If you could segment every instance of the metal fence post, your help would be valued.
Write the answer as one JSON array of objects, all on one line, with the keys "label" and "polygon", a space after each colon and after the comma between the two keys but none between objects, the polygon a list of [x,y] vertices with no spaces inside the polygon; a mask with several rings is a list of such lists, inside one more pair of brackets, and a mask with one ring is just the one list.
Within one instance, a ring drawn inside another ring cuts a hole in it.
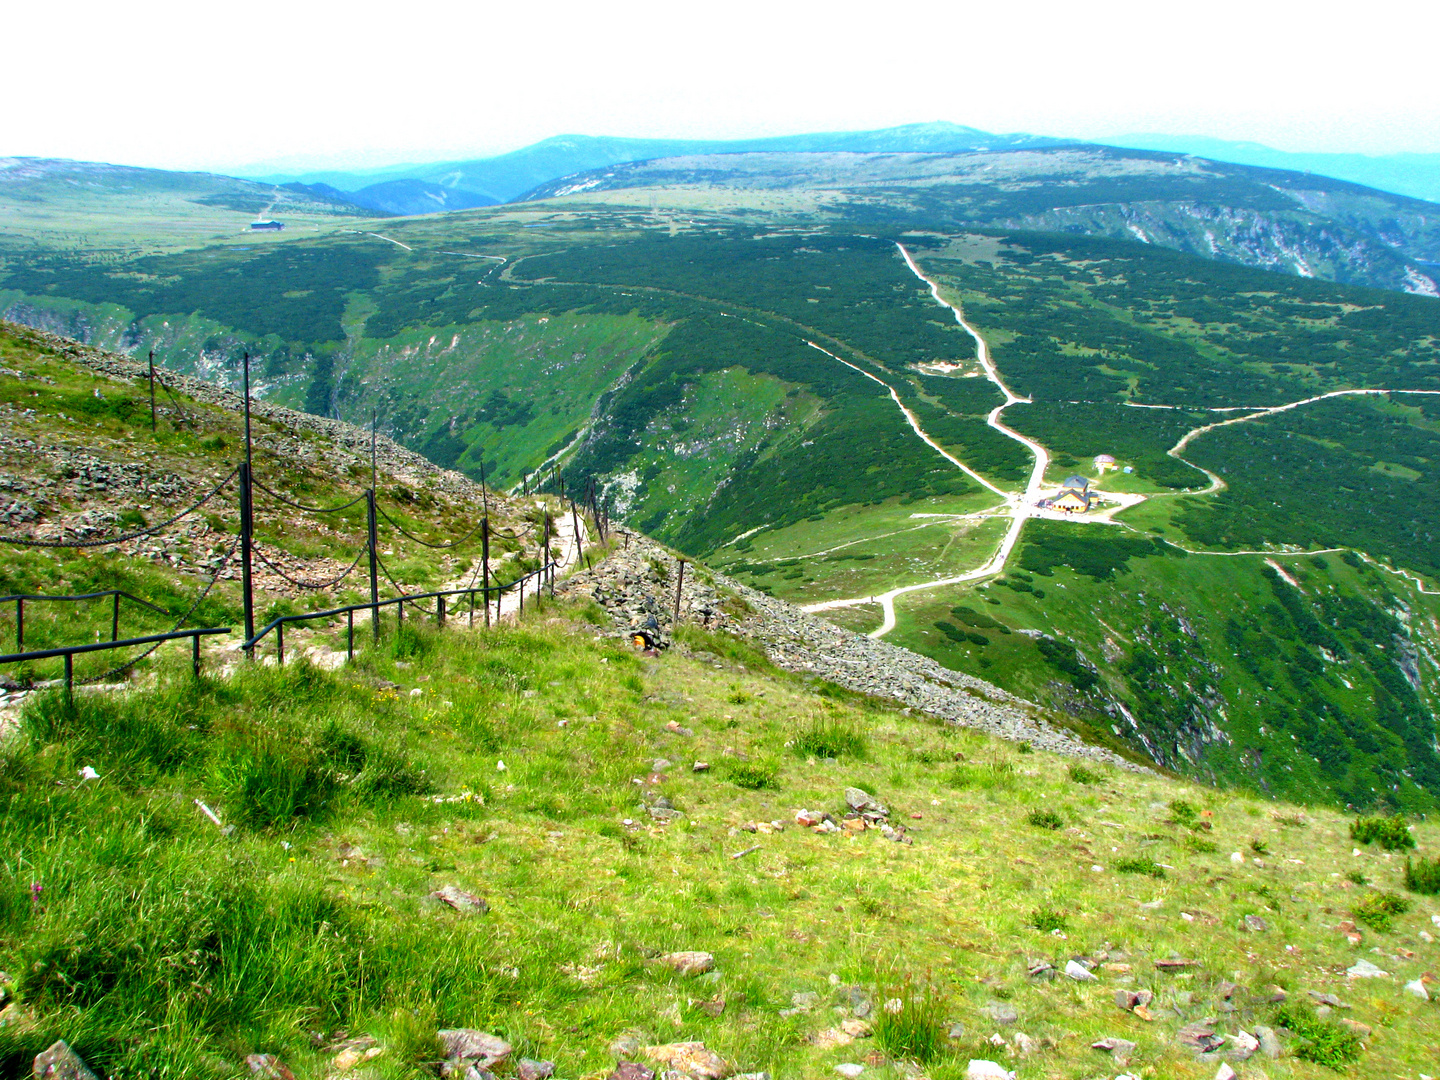
[{"label": "metal fence post", "polygon": [[153,350],[149,350],[149,390],[152,434],[157,431],[157,420],[155,394],[155,370]]},{"label": "metal fence post", "polygon": [[120,595],[118,591],[113,596],[112,621],[112,642],[118,640],[118,627],[119,617]]},{"label": "metal fence post", "polygon": [[686,562],[682,557],[679,562],[672,628],[679,624],[684,573]]},{"label": "metal fence post", "polygon": [[488,604],[490,583],[489,564],[489,544],[488,517],[483,517],[481,525],[482,551],[482,579],[483,585],[482,602],[484,607],[486,628],[490,627],[490,613]]},{"label": "metal fence post", "polygon": [[[254,636],[253,582],[252,571],[252,548],[253,508],[251,494],[250,464],[248,460],[241,463],[239,467],[240,491],[240,513],[242,572],[242,601],[246,642]],[[253,657],[253,646],[247,650],[247,656]]]},{"label": "metal fence post", "polygon": [[366,492],[367,504],[367,520],[371,613],[373,638],[378,642],[380,634],[378,614],[377,522],[375,490],[373,486]]},{"label": "metal fence post", "polygon": [[445,627],[446,611],[446,599],[443,595],[437,597],[437,626],[441,628]]},{"label": "metal fence post", "polygon": [[354,656],[354,610],[347,611],[348,621],[347,646],[347,661],[353,662]]},{"label": "metal fence post", "polygon": [[64,654],[64,689],[65,699],[68,706],[73,706],[73,654],[68,652]]},{"label": "metal fence post", "polygon": [[198,679],[200,675],[201,665],[200,640],[200,635],[196,634],[191,636],[192,644],[192,672],[194,677]]},{"label": "metal fence post", "polygon": [[24,651],[23,646],[24,620],[24,603],[23,598],[17,598],[16,603],[16,644],[17,652]]},{"label": "metal fence post", "polygon": [[283,640],[284,630],[284,622],[276,624],[277,652],[277,666],[284,666],[284,644]]},{"label": "metal fence post", "polygon": [[[253,504],[252,477],[253,467],[253,447],[251,425],[249,366],[249,356],[247,351],[244,355],[243,368],[245,456],[240,472],[241,484],[242,578],[244,625],[245,636],[248,642],[254,635],[253,583],[252,572]],[[247,653],[253,658],[253,647]]]}]

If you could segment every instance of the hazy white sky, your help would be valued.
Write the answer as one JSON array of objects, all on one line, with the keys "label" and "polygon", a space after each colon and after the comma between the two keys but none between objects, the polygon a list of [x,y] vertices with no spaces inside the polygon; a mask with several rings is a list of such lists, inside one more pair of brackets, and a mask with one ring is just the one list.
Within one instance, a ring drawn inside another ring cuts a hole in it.
[{"label": "hazy white sky", "polygon": [[48,1],[13,5],[2,21],[7,39],[0,155],[56,156],[175,168],[225,169],[287,158],[352,166],[497,153],[561,133],[681,137],[727,137],[864,128],[942,119],[989,130],[1093,138],[1145,131],[1251,140],[1290,150],[1440,152],[1440,104],[1434,60],[1440,11],[1435,1],[1334,4],[1239,0],[1197,2],[912,0],[898,4],[739,0],[702,4],[645,0],[378,4],[264,0],[250,3]]}]

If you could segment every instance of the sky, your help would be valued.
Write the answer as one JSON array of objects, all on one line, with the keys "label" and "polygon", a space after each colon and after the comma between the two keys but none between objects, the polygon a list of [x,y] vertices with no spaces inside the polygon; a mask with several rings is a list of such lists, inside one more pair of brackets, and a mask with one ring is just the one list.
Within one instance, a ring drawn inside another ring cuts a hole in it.
[{"label": "sky", "polygon": [[261,0],[249,4],[55,1],[12,6],[7,15],[0,154],[70,158],[179,169],[351,168],[502,153],[556,134],[722,138],[865,129],[942,119],[986,130],[1102,140],[1138,131],[1254,141],[1290,151],[1440,153],[1440,93],[1436,93],[1432,53],[1440,28],[1440,4],[1378,0],[1367,5],[1220,0],[1205,3],[1029,0],[1024,3],[916,0],[896,5],[740,0],[698,3],[444,0],[408,5]]}]

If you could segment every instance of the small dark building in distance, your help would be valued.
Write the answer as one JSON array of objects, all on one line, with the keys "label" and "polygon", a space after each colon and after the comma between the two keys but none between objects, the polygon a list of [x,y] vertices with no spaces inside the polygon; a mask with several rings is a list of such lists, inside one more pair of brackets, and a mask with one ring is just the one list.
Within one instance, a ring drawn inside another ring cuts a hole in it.
[{"label": "small dark building in distance", "polygon": [[250,224],[250,231],[281,231],[285,228],[284,223],[274,220],[268,221],[257,221]]}]

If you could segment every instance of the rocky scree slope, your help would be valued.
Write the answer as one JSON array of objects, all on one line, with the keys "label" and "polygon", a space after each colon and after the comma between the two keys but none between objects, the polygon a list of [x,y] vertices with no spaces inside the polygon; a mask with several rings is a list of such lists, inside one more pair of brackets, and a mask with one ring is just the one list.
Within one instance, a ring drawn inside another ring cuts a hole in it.
[{"label": "rocky scree slope", "polygon": [[677,583],[680,621],[735,634],[753,641],[777,667],[822,678],[854,692],[890,699],[951,723],[1068,756],[1085,758],[1136,771],[1148,771],[1103,748],[1090,745],[1046,721],[1038,707],[976,677],[944,668],[929,657],[847,630],[688,561],[681,581],[679,557],[641,534],[627,533],[618,549],[602,563],[575,575],[557,589],[557,594],[591,599],[609,613],[616,635],[626,639],[646,628],[664,644],[675,631]]}]

